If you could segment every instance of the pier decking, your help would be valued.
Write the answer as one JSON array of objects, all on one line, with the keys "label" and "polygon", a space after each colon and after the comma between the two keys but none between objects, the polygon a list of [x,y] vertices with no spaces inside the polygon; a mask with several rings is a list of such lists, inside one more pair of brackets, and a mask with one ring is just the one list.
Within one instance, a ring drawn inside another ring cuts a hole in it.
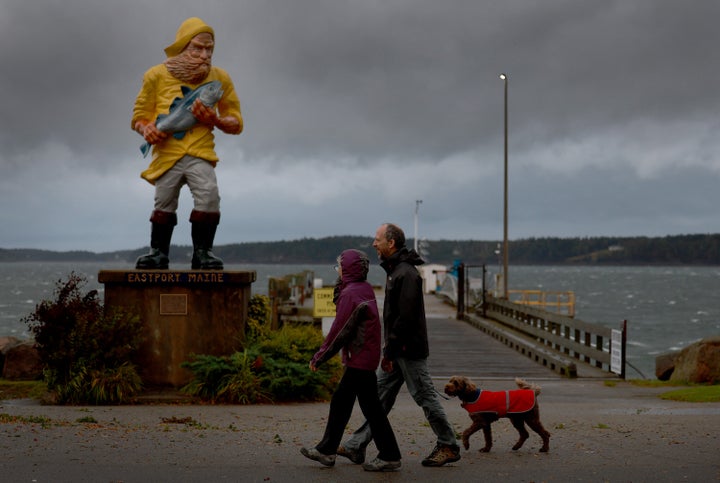
[{"label": "pier decking", "polygon": [[[531,379],[559,379],[563,377],[558,372],[511,348],[465,321],[456,319],[456,308],[434,294],[426,294],[425,299],[430,346],[429,369],[434,380],[446,380],[453,375],[464,375],[475,380],[506,379],[511,381],[516,377]],[[610,377],[609,373],[579,364],[577,376],[583,378],[597,378]],[[378,294],[378,302],[382,306],[382,294]]]}]

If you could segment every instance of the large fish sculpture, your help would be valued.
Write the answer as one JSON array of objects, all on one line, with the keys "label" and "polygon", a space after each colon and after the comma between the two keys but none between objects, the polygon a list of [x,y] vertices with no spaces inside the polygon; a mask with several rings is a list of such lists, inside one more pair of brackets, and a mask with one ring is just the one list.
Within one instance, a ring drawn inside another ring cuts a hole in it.
[{"label": "large fish sculpture", "polygon": [[[200,86],[193,90],[185,86],[181,87],[183,98],[177,97],[171,104],[168,115],[162,114],[157,117],[156,124],[157,129],[163,132],[170,133],[177,139],[182,139],[185,135],[186,131],[196,124],[197,120],[192,113],[192,105],[195,100],[199,98],[202,103],[208,107],[214,106],[221,98],[224,92],[221,88],[221,81],[211,81]],[[151,149],[151,144],[146,142],[140,148],[145,158]]]}]

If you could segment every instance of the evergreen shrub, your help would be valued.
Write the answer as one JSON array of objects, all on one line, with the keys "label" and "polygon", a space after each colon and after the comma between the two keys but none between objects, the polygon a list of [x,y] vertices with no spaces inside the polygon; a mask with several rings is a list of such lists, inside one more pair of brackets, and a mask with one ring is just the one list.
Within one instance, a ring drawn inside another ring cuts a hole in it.
[{"label": "evergreen shrub", "polygon": [[191,359],[181,364],[193,373],[193,380],[182,389],[185,393],[216,402],[248,404],[269,402],[310,401],[329,399],[342,374],[343,368],[338,356],[323,364],[316,373],[309,370],[309,361],[323,343],[323,335],[319,328],[312,326],[296,326],[286,325],[278,330],[269,330],[270,309],[269,300],[266,296],[254,295],[249,304],[248,336],[245,349],[228,356],[193,355]]}]

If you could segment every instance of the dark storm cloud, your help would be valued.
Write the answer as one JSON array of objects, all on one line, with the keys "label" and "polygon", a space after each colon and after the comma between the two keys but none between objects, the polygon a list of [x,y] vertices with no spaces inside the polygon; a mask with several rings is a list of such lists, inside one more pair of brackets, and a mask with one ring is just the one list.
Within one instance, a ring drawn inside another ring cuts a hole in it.
[{"label": "dark storm cloud", "polygon": [[[144,244],[153,189],[137,178],[146,163],[139,155],[140,138],[129,129],[130,112],[145,69],[164,60],[163,48],[173,41],[178,24],[188,16],[200,16],[216,29],[215,63],[231,73],[240,96],[247,129],[240,137],[218,136],[224,231],[218,233],[220,243],[372,232],[380,220],[395,219],[408,226],[416,199],[423,199],[421,219],[425,237],[494,239],[500,235],[503,143],[503,84],[497,74],[508,72],[512,237],[645,234],[719,231],[710,213],[720,200],[715,186],[720,178],[716,85],[720,68],[716,23],[720,10],[718,2],[552,0],[548,1],[404,0],[245,0],[93,2],[89,0],[0,0],[0,89],[5,94],[0,129],[0,185],[5,208],[0,221],[18,228],[0,238],[0,246],[89,246],[129,247]],[[30,217],[38,222],[31,229],[23,221]],[[108,235],[88,236],[99,227]]]}]

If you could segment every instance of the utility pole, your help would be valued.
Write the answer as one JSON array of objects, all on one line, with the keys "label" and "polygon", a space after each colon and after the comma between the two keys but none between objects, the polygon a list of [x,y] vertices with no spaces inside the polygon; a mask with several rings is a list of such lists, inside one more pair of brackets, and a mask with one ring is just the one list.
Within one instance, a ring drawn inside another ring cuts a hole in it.
[{"label": "utility pole", "polygon": [[508,261],[509,257],[508,238],[508,77],[505,73],[501,73],[499,77],[504,81],[504,215],[503,238],[503,298],[508,299]]},{"label": "utility pole", "polygon": [[418,218],[419,206],[422,202],[422,200],[416,200],[414,219],[414,249],[417,253],[418,247]]}]

